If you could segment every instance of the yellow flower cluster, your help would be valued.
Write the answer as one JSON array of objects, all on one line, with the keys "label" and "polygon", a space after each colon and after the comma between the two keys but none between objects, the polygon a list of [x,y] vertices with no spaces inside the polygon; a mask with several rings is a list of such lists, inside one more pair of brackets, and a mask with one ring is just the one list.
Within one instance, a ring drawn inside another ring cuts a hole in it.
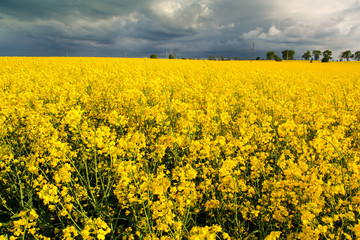
[{"label": "yellow flower cluster", "polygon": [[92,220],[91,218],[87,220],[84,228],[81,232],[83,239],[90,240],[95,238],[100,240],[104,240],[106,235],[111,231],[107,224],[99,218]]},{"label": "yellow flower cluster", "polygon": [[1,57],[0,65],[0,239],[227,239],[360,239],[360,66],[359,62],[335,62],[327,63],[296,61],[283,62],[263,61],[216,61],[92,58],[18,58]]},{"label": "yellow flower cluster", "polygon": [[[50,240],[50,238],[45,237],[38,233],[39,229],[39,226],[37,226],[37,221],[39,216],[34,209],[30,209],[32,210],[25,210],[18,213],[17,215],[13,216],[14,220],[10,229],[10,231],[13,235],[8,239],[13,240],[21,238],[23,239],[28,238],[42,239],[46,240]],[[2,236],[6,239],[4,235]]]},{"label": "yellow flower cluster", "polygon": [[[215,226],[207,227],[209,226],[201,227],[193,227],[190,232],[190,236],[189,239],[192,240],[212,240],[216,240],[217,237],[217,233],[222,231],[221,227],[214,225]],[[224,235],[226,236],[225,239],[229,238],[228,237],[227,234]]]}]

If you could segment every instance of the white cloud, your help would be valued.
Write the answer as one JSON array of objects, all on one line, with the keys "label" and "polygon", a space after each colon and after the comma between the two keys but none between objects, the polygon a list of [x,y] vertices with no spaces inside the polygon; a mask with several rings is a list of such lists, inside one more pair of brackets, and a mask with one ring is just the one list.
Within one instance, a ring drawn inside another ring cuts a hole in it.
[{"label": "white cloud", "polygon": [[274,37],[279,36],[281,33],[282,32],[278,29],[277,28],[275,25],[272,25],[269,30],[268,33],[269,36]]},{"label": "white cloud", "polygon": [[248,39],[254,39],[259,37],[263,32],[263,28],[261,27],[256,27],[255,29],[248,32],[243,33],[242,36],[243,38]]},{"label": "white cloud", "polygon": [[278,17],[271,17],[272,24],[265,27],[266,23],[261,21],[251,29],[244,32],[241,36],[245,39],[258,39],[258,44],[264,49],[269,49],[278,50],[282,48],[292,48],[301,51],[316,49],[332,49],[336,57],[340,51],[347,49],[353,49],[353,51],[360,49],[359,38],[360,40],[360,1],[347,0],[343,1],[329,0],[305,0],[301,1],[295,0],[289,0],[280,5],[277,13]]},{"label": "white cloud", "polygon": [[152,10],[153,16],[152,20],[159,26],[165,29],[198,29],[202,28],[204,24],[208,23],[211,15],[211,11],[205,3],[200,2],[193,0],[186,1],[161,1],[154,3],[151,8]]},{"label": "white cloud", "polygon": [[160,2],[156,2],[152,7],[152,8],[154,12],[161,15],[165,15],[167,17],[171,17],[178,11],[182,8],[182,4],[180,2],[174,1],[158,1]]}]

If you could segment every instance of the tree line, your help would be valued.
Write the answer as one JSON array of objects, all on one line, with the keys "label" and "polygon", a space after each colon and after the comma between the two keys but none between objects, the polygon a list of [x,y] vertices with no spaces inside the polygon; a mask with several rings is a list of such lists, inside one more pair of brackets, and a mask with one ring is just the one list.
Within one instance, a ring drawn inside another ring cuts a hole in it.
[{"label": "tree line", "polygon": [[[313,50],[312,53],[309,51],[305,52],[302,56],[303,59],[308,60],[310,59],[315,60],[319,60],[321,55],[322,57],[323,55],[322,62],[327,62],[331,60],[332,58],[332,51],[328,50],[323,51],[323,52],[319,50]],[[295,58],[295,51],[293,50],[285,50],[283,51],[282,52],[282,60],[279,56],[278,57],[274,51],[267,52],[266,57],[267,60],[273,60],[273,59],[277,61],[286,60],[294,60]]]},{"label": "tree line", "polygon": [[[313,50],[312,52],[308,51],[307,51],[303,54],[301,58],[305,60],[314,60],[316,61],[321,59],[322,62],[328,62],[332,59],[333,59],[332,55],[332,51],[328,50],[323,51],[319,50]],[[270,51],[266,53],[266,60],[273,60],[277,61],[288,60],[294,60],[295,58],[295,51],[293,50],[285,50],[281,52],[283,57],[279,57],[274,51]],[[349,50],[347,50],[340,53],[340,61],[344,60],[348,61],[352,59],[356,61],[360,61],[360,51],[355,51],[357,52],[353,53]],[[230,58],[226,58],[223,56],[218,57],[214,56],[210,56],[209,55],[208,60],[231,60]],[[157,58],[156,54],[152,54],[151,53],[150,58]],[[176,57],[170,53],[169,58],[169,59],[173,59]],[[239,56],[235,56],[233,60],[239,60]],[[257,57],[256,60],[260,60],[260,57]]]},{"label": "tree line", "polygon": [[[332,51],[328,50],[323,51],[319,50],[313,50],[312,52],[308,51],[305,52],[301,57],[305,60],[320,60],[321,56],[322,56],[321,62],[326,62],[330,61],[333,57],[332,56]],[[266,57],[267,60],[271,60],[273,59],[277,61],[286,60],[294,60],[295,52],[294,50],[286,50],[282,51],[282,60],[279,56],[278,57],[274,51],[267,52]],[[352,59],[356,61],[360,61],[360,51],[356,51],[355,53],[351,53],[350,49],[349,50],[343,51],[340,55],[340,59],[341,61],[345,59],[348,61]]]},{"label": "tree line", "polygon": [[345,51],[340,54],[340,59],[342,60],[346,59],[348,62],[351,58],[352,59],[356,61],[360,61],[360,51],[356,51],[355,53],[351,53],[350,49]]}]

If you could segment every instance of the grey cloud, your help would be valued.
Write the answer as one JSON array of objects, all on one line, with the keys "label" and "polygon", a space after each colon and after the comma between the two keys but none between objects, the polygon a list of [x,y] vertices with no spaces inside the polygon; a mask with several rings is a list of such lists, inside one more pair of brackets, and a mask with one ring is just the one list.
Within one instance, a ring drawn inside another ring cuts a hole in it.
[{"label": "grey cloud", "polygon": [[41,19],[51,19],[66,20],[68,18],[81,17],[85,16],[95,18],[107,18],[111,16],[123,15],[140,7],[148,5],[152,1],[126,0],[119,1],[111,0],[96,1],[94,0],[80,0],[74,1],[70,0],[54,1],[34,0],[30,1],[22,0],[2,0],[0,4],[0,11],[4,14],[10,15],[20,19],[30,20]]},{"label": "grey cloud", "polygon": [[261,0],[257,1],[237,0],[238,1],[230,0],[225,0],[221,1],[213,1],[210,5],[211,8],[214,9],[214,14],[218,22],[222,23],[236,22],[248,24],[259,19],[265,19],[271,15],[274,10],[278,6],[277,1],[271,1]]},{"label": "grey cloud", "polygon": [[17,54],[21,51],[13,51],[14,46],[21,46],[27,52],[31,52],[31,47],[42,54],[49,52],[56,55],[56,49],[60,49],[59,55],[63,54],[65,47],[72,48],[74,54],[85,55],[100,51],[103,55],[119,53],[125,48],[133,50],[135,56],[141,56],[151,51],[163,52],[168,49],[175,49],[188,55],[205,57],[208,52],[229,54],[233,51],[243,51],[245,56],[250,51],[252,40],[256,39],[257,49],[270,50],[277,48],[297,47],[299,49],[310,49],[314,47],[324,46],[339,49],[343,45],[360,48],[358,41],[359,37],[360,23],[358,19],[360,12],[359,1],[344,3],[342,10],[335,13],[325,19],[321,16],[311,15],[311,20],[305,14],[301,14],[301,9],[291,9],[291,3],[284,4],[279,0],[270,1],[264,0],[253,1],[243,0],[132,0],[76,0],[51,1],[43,0],[1,0],[0,5],[0,39],[1,47],[9,53]]}]

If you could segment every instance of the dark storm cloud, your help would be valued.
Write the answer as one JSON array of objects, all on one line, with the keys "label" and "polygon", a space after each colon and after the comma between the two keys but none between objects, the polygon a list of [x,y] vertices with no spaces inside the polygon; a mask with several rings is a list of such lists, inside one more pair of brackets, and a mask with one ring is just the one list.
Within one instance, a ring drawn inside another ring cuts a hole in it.
[{"label": "dark storm cloud", "polygon": [[82,17],[101,18],[108,18],[108,17],[126,14],[128,11],[132,11],[140,6],[145,6],[152,1],[124,0],[120,1],[112,0],[99,1],[89,0],[76,0],[78,1],[70,0],[54,1],[40,0],[2,0],[0,4],[0,12],[16,17],[18,19],[32,20],[37,19],[51,19],[66,20],[66,18]]},{"label": "dark storm cloud", "polygon": [[339,50],[343,48],[360,48],[359,44],[360,26],[358,18],[360,11],[359,0],[302,0],[276,0],[272,1],[264,0],[251,1],[245,0],[105,0],[65,0],[59,1],[37,0],[1,0],[0,5],[0,45],[1,55],[59,55],[63,55],[66,47],[74,54],[83,55],[115,55],[127,48],[130,56],[137,57],[147,56],[149,52],[162,52],[175,48],[186,57],[206,57],[206,54],[213,53],[217,55],[247,55],[254,39],[258,50],[273,50],[292,47],[299,50],[325,47]]}]

